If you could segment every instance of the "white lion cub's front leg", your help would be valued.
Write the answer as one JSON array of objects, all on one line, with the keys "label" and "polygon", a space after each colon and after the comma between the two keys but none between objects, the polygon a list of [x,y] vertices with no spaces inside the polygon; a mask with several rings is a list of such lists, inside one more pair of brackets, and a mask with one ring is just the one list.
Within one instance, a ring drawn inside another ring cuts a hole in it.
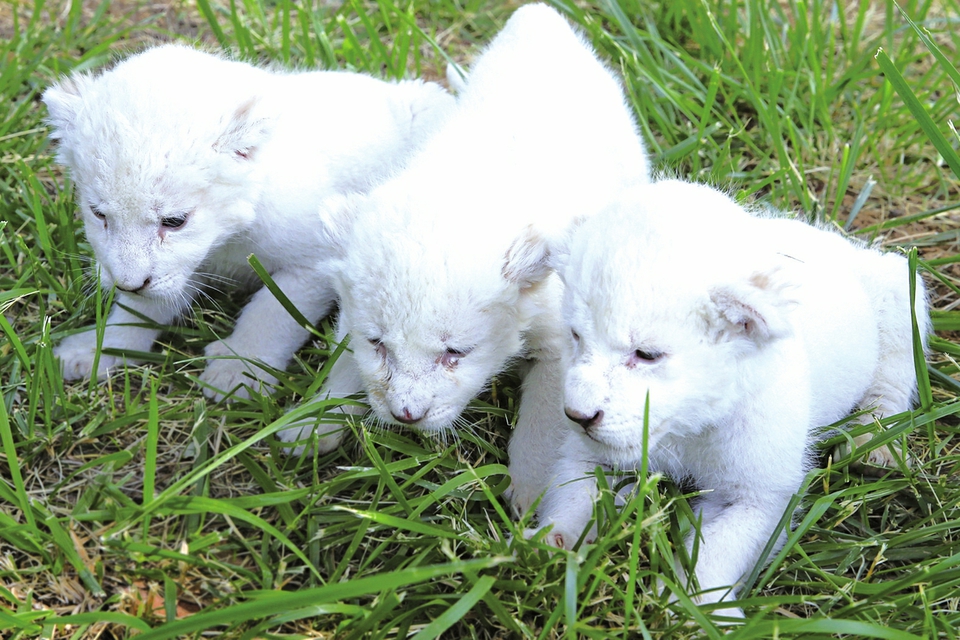
[{"label": "white lion cub's front leg", "polygon": [[[200,380],[205,384],[204,393],[217,401],[230,394],[239,397],[249,397],[249,388],[261,394],[267,392],[266,386],[276,382],[276,378],[257,363],[261,363],[277,369],[285,368],[296,351],[308,339],[309,331],[298,324],[266,287],[257,292],[243,309],[232,335],[208,345],[205,351],[208,361]],[[311,322],[316,323],[330,310],[334,295],[323,274],[309,269],[278,270],[272,277],[274,281],[299,311]]]},{"label": "white lion cub's front leg", "polygon": [[[562,549],[572,549],[583,534],[592,519],[598,494],[598,488],[595,473],[597,462],[582,434],[570,428],[558,443],[554,452],[554,463],[548,474],[549,484],[537,510],[539,529],[551,527],[544,540],[549,544]],[[584,537],[586,542],[593,542],[597,536],[595,523]],[[527,533],[531,535],[536,532],[531,530]]]},{"label": "white lion cub's front leg", "polygon": [[[117,292],[113,307],[107,319],[104,329],[101,348],[148,352],[161,331],[149,327],[135,326],[144,324],[145,320],[123,307],[128,308],[162,325],[171,322],[176,316],[176,312],[148,298]],[[91,376],[97,350],[97,332],[95,326],[90,329],[67,337],[55,347],[54,353],[60,363],[64,380],[71,381]],[[137,360],[100,353],[95,376],[99,379],[106,378],[126,363],[137,364]]]},{"label": "white lion cub's front leg", "polygon": [[[700,590],[697,601],[704,604],[735,600],[742,585],[742,580],[754,567],[789,503],[789,495],[773,492],[761,495],[759,491],[750,496],[734,496],[722,491],[705,494],[700,500],[698,511],[701,518],[699,546],[695,571]],[[743,617],[742,609],[732,607],[714,612],[726,617]],[[688,552],[695,546],[692,533],[687,542]],[[785,533],[780,532],[777,549],[785,539]]]},{"label": "white lion cub's front leg", "polygon": [[524,378],[516,428],[511,436],[508,448],[510,477],[511,475],[510,500],[516,514],[522,517],[551,484],[558,453],[569,429],[568,421],[562,410],[562,368],[559,362],[536,360]]},{"label": "white lion cub's front leg", "polygon": [[[341,443],[346,427],[342,419],[324,421],[320,415],[295,422],[289,427],[277,433],[278,439],[285,442],[301,442],[307,440],[315,432],[318,438],[316,451],[322,454],[333,450]],[[305,406],[314,407],[319,403],[331,399],[343,399],[354,396],[362,391],[363,385],[352,353],[344,350],[332,367],[321,392]],[[367,408],[353,404],[343,404],[336,408],[345,417],[349,415],[361,415],[367,412]],[[291,455],[301,456],[308,449],[302,444],[290,449]]]}]

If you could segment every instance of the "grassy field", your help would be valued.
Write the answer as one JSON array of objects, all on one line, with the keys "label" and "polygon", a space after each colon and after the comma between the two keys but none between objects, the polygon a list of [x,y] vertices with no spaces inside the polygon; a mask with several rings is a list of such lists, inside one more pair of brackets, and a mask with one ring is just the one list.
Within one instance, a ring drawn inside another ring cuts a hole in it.
[{"label": "grassy field", "polygon": [[502,493],[508,484],[505,449],[516,406],[517,379],[505,375],[467,414],[473,428],[451,445],[406,432],[370,432],[361,423],[345,448],[317,459],[287,459],[273,438],[288,410],[315,387],[330,346],[320,339],[303,348],[274,397],[226,404],[207,403],[197,387],[203,344],[227,332],[243,300],[218,299],[165,333],[150,362],[100,384],[63,384],[51,350],[62,336],[101,317],[109,294],[94,287],[70,183],[53,161],[38,95],[55,78],[72,70],[94,68],[146,43],[182,38],[228,49],[243,58],[309,67],[346,68],[387,77],[444,75],[445,55],[466,63],[517,6],[473,0],[328,4],[311,0],[229,0],[156,4],[4,2],[0,6],[0,460],[0,638],[395,638],[695,638],[954,638],[960,635],[960,338],[960,159],[958,155],[960,0],[828,4],[819,0],[554,1],[589,36],[605,59],[621,72],[657,165],[670,172],[733,187],[741,196],[837,223],[856,235],[913,253],[930,286],[937,336],[921,382],[921,408],[886,420],[888,437],[907,448],[917,464],[876,478],[826,456],[808,476],[790,543],[753,572],[741,597],[746,621],[727,633],[682,595],[674,603],[655,589],[658,579],[684,593],[672,560],[691,517],[684,488],[658,477],[642,481],[627,507],[617,511],[609,491],[598,509],[601,538],[576,552],[549,553],[541,543],[522,540]]}]

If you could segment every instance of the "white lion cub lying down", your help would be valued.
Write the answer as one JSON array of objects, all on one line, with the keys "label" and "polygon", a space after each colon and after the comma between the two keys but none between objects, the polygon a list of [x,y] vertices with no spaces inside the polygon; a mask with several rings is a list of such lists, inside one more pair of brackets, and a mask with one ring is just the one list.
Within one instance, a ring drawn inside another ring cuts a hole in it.
[{"label": "white lion cub lying down", "polygon": [[[341,297],[340,334],[350,333],[352,354],[343,354],[332,370],[325,392],[335,398],[365,390],[376,417],[385,423],[406,424],[431,433],[451,429],[469,401],[515,358],[555,352],[559,345],[559,285],[554,276],[539,286],[549,270],[539,239],[561,234],[575,217],[597,212],[625,186],[649,181],[645,152],[619,82],[561,16],[542,4],[519,8],[473,66],[454,113],[404,171],[362,197],[347,199],[337,221],[324,226],[340,232],[344,253],[339,265],[337,290]],[[340,440],[339,425],[310,422],[279,433],[285,441],[303,440],[317,427],[320,451],[334,448]],[[522,434],[539,415],[523,408],[538,394],[538,364],[527,376],[517,432]],[[538,479],[513,476],[515,488]],[[551,427],[562,433],[563,415]]]},{"label": "white lion cub lying down", "polygon": [[[698,500],[703,525],[696,575],[706,603],[733,598],[738,581],[754,565],[811,463],[808,448],[816,431],[862,408],[882,417],[910,410],[916,388],[907,261],[901,256],[859,246],[838,235],[794,220],[753,217],[727,197],[709,187],[666,180],[632,192],[611,209],[585,222],[556,256],[565,285],[563,314],[571,338],[562,403],[571,421],[567,440],[557,448],[553,482],[539,507],[540,526],[553,525],[546,539],[559,547],[572,547],[591,518],[597,486],[591,476],[596,465],[633,468],[648,448],[650,468],[677,478],[690,478],[704,494]],[[918,278],[915,308],[921,336],[931,330],[922,283]],[[871,462],[892,467],[896,460],[884,446],[871,452]],[[643,440],[645,399],[649,393],[649,439]]]},{"label": "white lion cub lying down", "polygon": [[[121,304],[164,325],[174,320],[206,285],[219,290],[255,282],[246,257],[254,252],[286,295],[314,323],[328,313],[335,299],[328,269],[319,259],[331,252],[316,212],[327,197],[364,189],[386,174],[429,133],[453,106],[453,98],[437,85],[413,81],[389,83],[358,74],[339,72],[273,72],[178,45],[165,45],[138,54],[97,76],[78,72],[43,93],[61,162],[71,170],[88,240],[94,249],[103,285],[119,288],[117,303],[107,321],[103,347],[149,351],[159,332],[126,324],[144,322]],[[282,370],[308,335],[266,289],[258,291],[244,309],[231,336],[208,346],[206,355],[226,357],[209,361],[202,377],[208,394],[218,398],[243,383],[260,391],[258,382],[275,382],[274,377],[242,356]],[[91,330],[65,338],[56,349],[66,380],[91,376],[96,346],[96,333]],[[103,377],[123,363],[120,357],[101,355],[96,376]]]}]

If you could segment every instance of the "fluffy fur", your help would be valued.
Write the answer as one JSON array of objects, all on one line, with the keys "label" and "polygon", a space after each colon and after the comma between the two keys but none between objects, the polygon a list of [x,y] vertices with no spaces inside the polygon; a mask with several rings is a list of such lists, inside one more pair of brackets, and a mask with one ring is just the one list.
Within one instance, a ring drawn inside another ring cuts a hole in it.
[{"label": "fluffy fur", "polygon": [[[329,197],[369,188],[436,127],[453,105],[453,98],[437,85],[414,81],[387,83],[363,75],[339,72],[273,72],[178,45],[165,45],[145,51],[98,75],[77,73],[61,81],[43,93],[60,161],[71,170],[87,238],[95,252],[102,284],[119,288],[118,302],[108,319],[102,346],[148,352],[159,332],[129,324],[143,322],[120,304],[165,325],[177,317],[204,286],[222,290],[254,283],[246,257],[254,252],[284,292],[309,320],[316,321],[328,313],[335,299],[329,270],[321,258],[332,252],[316,212]],[[264,288],[245,307],[231,336],[206,348],[211,359],[201,377],[207,394],[218,398],[244,383],[260,391],[260,383],[276,380],[256,362],[282,370],[308,335]],[[96,343],[95,331],[87,331],[65,338],[55,350],[67,380],[91,375]],[[121,358],[101,354],[97,376],[103,377],[123,363]]]},{"label": "fluffy fur", "polygon": [[[536,358],[559,326],[559,282],[548,276],[546,240],[562,233],[575,217],[592,215],[625,186],[649,181],[646,155],[618,79],[598,61],[591,48],[558,13],[542,4],[520,7],[478,59],[460,90],[456,111],[404,171],[364,196],[345,199],[337,219],[345,222],[326,225],[343,235],[337,290],[341,297],[340,333],[352,335],[351,353],[340,359],[332,371],[327,394],[365,393],[376,417],[386,424],[405,424],[433,433],[450,430],[469,401],[516,357]],[[302,440],[314,430],[327,435],[335,425],[300,424],[278,435],[287,441]],[[518,433],[539,418],[521,408]],[[337,446],[338,434],[320,439],[321,451]],[[537,366],[526,382],[536,388]]]},{"label": "fluffy fur", "polygon": [[[819,428],[847,417],[852,410],[869,409],[865,421],[910,410],[915,391],[908,267],[904,257],[857,245],[832,232],[789,219],[753,217],[726,196],[710,187],[664,180],[628,194],[612,208],[584,223],[555,255],[565,286],[562,317],[569,328],[565,374],[554,376],[556,403],[541,410],[565,411],[571,420],[565,441],[556,450],[552,481],[539,508],[539,524],[552,527],[546,539],[560,548],[573,546],[591,519],[597,487],[592,475],[596,466],[628,468],[638,465],[646,448],[651,469],[694,482],[704,493],[697,502],[702,520],[697,576],[704,603],[733,598],[740,578],[751,569],[809,468],[808,446]],[[923,285],[918,278],[915,311],[922,337],[930,330]],[[894,466],[894,455],[884,446],[870,453],[872,463]],[[645,400],[649,396],[649,438],[643,438]]]}]

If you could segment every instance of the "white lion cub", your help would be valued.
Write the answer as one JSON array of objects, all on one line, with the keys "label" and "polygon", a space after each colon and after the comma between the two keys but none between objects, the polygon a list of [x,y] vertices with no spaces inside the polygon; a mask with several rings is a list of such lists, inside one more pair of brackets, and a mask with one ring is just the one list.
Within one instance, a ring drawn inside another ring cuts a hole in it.
[{"label": "white lion cub", "polygon": [[[386,174],[436,126],[453,106],[453,98],[437,85],[415,81],[388,83],[358,74],[339,72],[273,72],[179,45],[165,45],[138,54],[99,75],[76,73],[44,92],[53,138],[59,142],[58,159],[71,170],[87,237],[95,253],[103,286],[116,285],[119,293],[104,334],[103,347],[148,351],[159,333],[143,326],[138,314],[165,325],[177,317],[206,285],[218,290],[255,282],[246,257],[254,252],[283,291],[311,322],[328,313],[335,299],[328,270],[319,259],[331,251],[316,211],[327,198],[346,192],[361,191]],[[282,370],[308,335],[266,289],[258,291],[244,309],[231,336],[208,346],[207,356],[224,356],[208,362],[202,377],[208,395],[218,398],[244,384],[256,389],[276,379],[249,359]],[[96,333],[90,330],[64,338],[56,350],[66,380],[91,376],[96,346]],[[96,376],[103,377],[123,363],[120,357],[101,355]]]},{"label": "white lion cub", "polygon": [[[625,186],[648,182],[648,167],[644,148],[618,79],[598,61],[592,49],[555,10],[536,4],[519,8],[473,66],[454,113],[404,170],[363,197],[346,199],[338,220],[324,226],[339,232],[344,250],[338,270],[337,289],[341,299],[339,333],[352,335],[351,350],[335,364],[325,392],[335,397],[364,390],[375,415],[385,423],[404,424],[432,433],[451,429],[469,401],[514,359],[554,352],[559,334],[559,284],[554,277],[539,285],[549,271],[541,240],[563,233],[574,218],[597,212]],[[278,434],[287,441],[302,440],[317,427],[321,450],[333,449],[339,440],[338,425],[308,423]],[[540,416],[523,408],[537,398],[541,368],[536,363],[527,375],[517,431],[522,434]],[[529,494],[517,489],[539,481],[513,476],[516,496]],[[553,428],[563,428],[563,415]]]},{"label": "white lion cub", "polygon": [[[594,466],[633,468],[648,450],[650,468],[676,478],[690,478],[704,494],[699,498],[702,538],[696,572],[704,603],[733,598],[740,578],[753,567],[811,464],[808,448],[818,429],[863,408],[878,418],[910,410],[916,389],[908,266],[904,257],[860,246],[836,234],[790,219],[753,217],[723,194],[707,186],[665,180],[630,193],[609,210],[585,222],[555,254],[565,286],[563,314],[570,335],[562,406],[571,421],[566,441],[557,448],[553,480],[539,508],[540,526],[553,525],[546,539],[557,546],[572,547],[591,519],[596,489]],[[921,337],[930,331],[923,284],[917,279],[915,313]],[[885,445],[869,454],[873,463],[893,467],[894,455]],[[649,395],[649,438],[643,438],[645,399]]]}]

